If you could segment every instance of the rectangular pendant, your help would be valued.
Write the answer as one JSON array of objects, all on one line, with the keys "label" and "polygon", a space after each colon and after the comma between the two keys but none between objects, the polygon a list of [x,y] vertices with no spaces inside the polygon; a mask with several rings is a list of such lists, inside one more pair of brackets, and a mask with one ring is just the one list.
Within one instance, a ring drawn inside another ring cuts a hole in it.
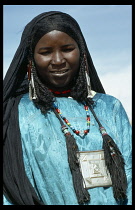
[{"label": "rectangular pendant", "polygon": [[112,183],[109,172],[105,164],[104,154],[104,150],[99,150],[95,151],[86,151],[78,152],[78,156],[80,164],[81,171],[84,179],[84,187],[88,189],[90,188],[101,187],[107,187],[112,186]]}]

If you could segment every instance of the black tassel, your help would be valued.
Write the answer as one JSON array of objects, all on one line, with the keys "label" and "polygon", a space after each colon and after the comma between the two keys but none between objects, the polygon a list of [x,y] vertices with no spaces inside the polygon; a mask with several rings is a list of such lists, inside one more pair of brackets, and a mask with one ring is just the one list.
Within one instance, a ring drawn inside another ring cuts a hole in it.
[{"label": "black tassel", "polygon": [[127,185],[127,180],[124,167],[125,163],[121,153],[119,149],[111,137],[107,134],[105,129],[102,127],[99,128],[103,138],[103,146],[105,158],[105,163],[109,171],[111,177],[113,189],[114,198],[115,198],[117,202],[122,203],[127,199],[126,193]]},{"label": "black tassel", "polygon": [[64,124],[62,127],[62,131],[64,129],[65,136],[66,138],[66,142],[68,157],[69,166],[71,171],[73,182],[74,187],[75,191],[78,201],[79,204],[82,204],[89,201],[90,200],[90,196],[87,190],[84,188],[83,183],[84,182],[82,174],[80,170],[79,159],[79,157],[77,156],[79,149],[78,151],[78,147],[75,141],[74,136],[69,133],[67,128]]},{"label": "black tassel", "polygon": [[123,157],[119,149],[113,140],[107,133],[105,129],[101,124],[96,115],[91,105],[90,107],[91,111],[97,122],[99,126],[99,129],[102,135],[103,141],[103,147],[105,159],[105,163],[110,174],[112,182],[113,191],[114,197],[119,204],[122,204],[126,202],[127,200],[126,192],[127,186],[127,179],[124,166],[125,165]]},{"label": "black tassel", "polygon": [[79,205],[89,201],[90,200],[90,196],[87,190],[87,189],[84,188],[83,183],[84,182],[82,174],[80,169],[79,160],[79,154],[78,152],[79,150],[74,137],[68,130],[68,129],[58,114],[55,110],[55,109],[53,110],[56,115],[56,116],[59,120],[61,124],[62,132],[64,133],[66,140],[67,151],[68,157],[68,161],[70,169],[72,176],[74,188]]}]

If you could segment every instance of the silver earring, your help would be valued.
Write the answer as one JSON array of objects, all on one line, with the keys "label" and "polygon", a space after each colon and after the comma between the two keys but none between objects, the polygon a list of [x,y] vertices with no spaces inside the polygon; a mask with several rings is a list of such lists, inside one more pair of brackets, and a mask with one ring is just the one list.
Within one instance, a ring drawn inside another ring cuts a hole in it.
[{"label": "silver earring", "polygon": [[28,67],[28,73],[29,87],[29,96],[30,100],[37,99],[37,97],[35,87],[33,73],[32,71],[34,67],[34,65],[32,61],[30,61]]},{"label": "silver earring", "polygon": [[88,74],[88,65],[86,56],[84,53],[85,67],[85,73],[87,85],[87,89],[88,93],[87,98],[92,98],[91,87],[90,78]]}]

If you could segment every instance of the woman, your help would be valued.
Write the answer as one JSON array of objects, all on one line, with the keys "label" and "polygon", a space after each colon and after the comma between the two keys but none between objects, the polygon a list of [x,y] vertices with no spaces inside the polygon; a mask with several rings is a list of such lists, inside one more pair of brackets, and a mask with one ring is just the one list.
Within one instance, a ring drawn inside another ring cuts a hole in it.
[{"label": "woman", "polygon": [[40,14],[36,17],[25,27],[20,44],[15,55],[4,80],[4,161],[3,165],[4,175],[4,205],[76,205],[80,204],[97,205],[131,205],[131,128],[126,114],[120,101],[113,97],[106,94],[99,79],[80,28],[77,22],[70,15],[60,12],[55,11]]}]

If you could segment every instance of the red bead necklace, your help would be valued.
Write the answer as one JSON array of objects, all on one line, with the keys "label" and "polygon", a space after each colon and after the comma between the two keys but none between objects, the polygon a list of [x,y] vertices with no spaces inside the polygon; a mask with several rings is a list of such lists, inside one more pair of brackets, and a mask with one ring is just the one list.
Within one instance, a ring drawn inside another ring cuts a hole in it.
[{"label": "red bead necklace", "polygon": [[62,114],[60,110],[61,109],[57,109],[59,108],[54,104],[54,107],[57,112],[64,121],[72,130],[75,134],[81,136],[81,137],[88,134],[90,130],[90,116],[88,112],[88,106],[84,105],[84,108],[86,112],[86,117],[87,125],[87,129],[83,131],[76,130],[70,123]]},{"label": "red bead necklace", "polygon": [[69,90],[61,91],[62,92],[58,91],[55,91],[51,89],[49,89],[50,91],[57,95],[69,93],[71,92],[70,88]]}]

